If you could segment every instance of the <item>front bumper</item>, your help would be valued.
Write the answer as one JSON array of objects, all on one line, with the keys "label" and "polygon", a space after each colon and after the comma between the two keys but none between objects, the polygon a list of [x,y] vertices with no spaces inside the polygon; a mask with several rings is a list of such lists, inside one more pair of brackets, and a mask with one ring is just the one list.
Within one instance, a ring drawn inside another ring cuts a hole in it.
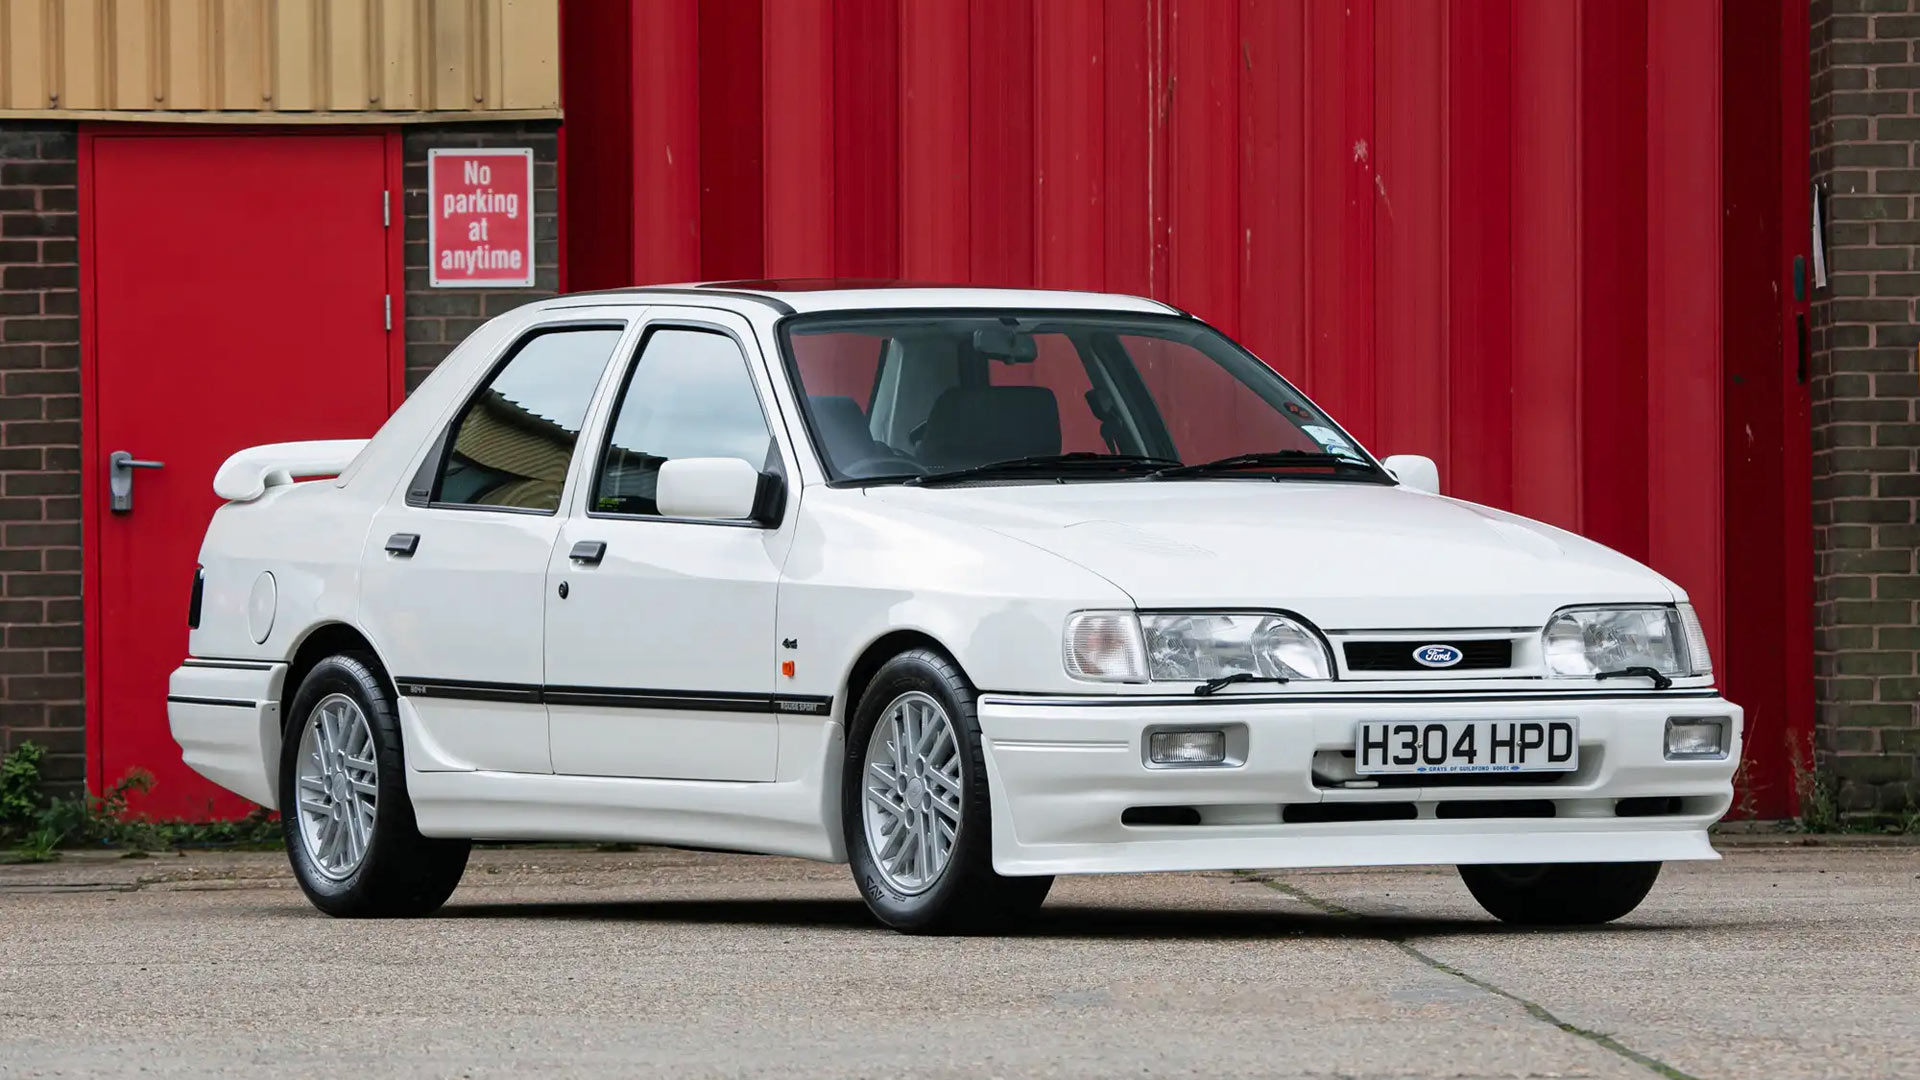
[{"label": "front bumper", "polygon": [[[1498,695],[1464,696],[1351,695],[1353,700],[1056,699],[993,694],[979,700],[979,715],[993,800],[993,855],[996,871],[1010,875],[1424,864],[1659,861],[1716,858],[1706,831],[1732,804],[1732,778],[1741,753],[1742,709],[1719,697],[1676,692],[1657,696]],[[1570,718],[1579,719],[1580,767],[1573,773],[1480,778],[1407,778],[1370,788],[1342,786],[1334,778],[1342,752],[1352,751],[1359,721],[1540,720]],[[1239,765],[1193,768],[1147,767],[1141,742],[1151,727],[1244,727],[1244,761]],[[1666,760],[1665,720],[1675,717],[1727,717],[1732,744],[1725,760]]]}]

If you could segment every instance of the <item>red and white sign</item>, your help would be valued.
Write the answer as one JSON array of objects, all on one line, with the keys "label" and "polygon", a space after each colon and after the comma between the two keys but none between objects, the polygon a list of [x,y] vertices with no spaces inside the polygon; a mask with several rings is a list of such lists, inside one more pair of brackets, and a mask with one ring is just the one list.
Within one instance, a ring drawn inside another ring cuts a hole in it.
[{"label": "red and white sign", "polygon": [[521,287],[534,285],[533,232],[533,150],[523,149],[434,149],[429,151],[429,205],[430,284],[434,287]]}]

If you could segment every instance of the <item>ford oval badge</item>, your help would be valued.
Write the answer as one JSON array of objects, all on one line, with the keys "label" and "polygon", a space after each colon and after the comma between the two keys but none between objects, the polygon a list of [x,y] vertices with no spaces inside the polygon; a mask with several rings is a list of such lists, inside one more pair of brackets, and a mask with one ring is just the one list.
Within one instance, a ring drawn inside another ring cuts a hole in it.
[{"label": "ford oval badge", "polygon": [[1444,668],[1451,667],[1459,663],[1463,657],[1462,651],[1452,646],[1441,644],[1427,644],[1413,650],[1413,658],[1420,665],[1430,668]]}]

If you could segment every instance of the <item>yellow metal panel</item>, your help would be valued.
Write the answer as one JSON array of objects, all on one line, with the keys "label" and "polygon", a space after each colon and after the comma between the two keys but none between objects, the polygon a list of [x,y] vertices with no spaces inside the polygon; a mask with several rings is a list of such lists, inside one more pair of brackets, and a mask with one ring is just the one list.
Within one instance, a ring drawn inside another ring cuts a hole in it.
[{"label": "yellow metal panel", "polygon": [[369,68],[373,54],[371,39],[371,20],[374,14],[367,0],[329,0],[325,37],[328,53],[328,87],[325,104],[328,109],[338,111],[360,111],[368,108],[376,92]]},{"label": "yellow metal panel", "polygon": [[60,67],[56,84],[61,108],[92,109],[109,107],[105,86],[107,69],[106,60],[107,35],[104,14],[105,0],[61,0],[56,9]]},{"label": "yellow metal panel", "polygon": [[213,30],[213,0],[165,0],[165,42],[163,50],[163,99],[159,107],[169,110],[200,110],[212,106],[213,75],[211,65]]},{"label": "yellow metal panel", "polygon": [[53,104],[50,100],[48,53],[52,37],[45,21],[48,11],[46,0],[4,0],[4,7],[0,12],[0,59],[6,62],[5,78],[0,79],[0,100],[10,109],[44,109]]},{"label": "yellow metal panel", "polygon": [[266,45],[267,21],[263,0],[223,0],[216,29],[220,44],[216,60],[220,107],[224,109],[257,109],[272,106],[270,84],[265,71],[269,51]]},{"label": "yellow metal panel", "polygon": [[420,47],[426,36],[421,29],[426,17],[424,0],[384,0],[379,5],[379,48],[374,57],[377,69],[372,78],[372,85],[377,88],[378,97],[372,104],[383,110],[413,110],[421,107],[421,66]]},{"label": "yellow metal panel", "polygon": [[0,0],[0,114],[9,117],[53,114],[111,119],[150,114],[155,119],[233,120],[253,123],[323,121],[335,114],[393,120],[479,118],[491,115],[559,115],[559,0]]},{"label": "yellow metal panel", "polygon": [[499,63],[500,76],[489,84],[488,108],[504,109],[559,108],[559,23],[558,0],[496,0],[494,55]]},{"label": "yellow metal panel", "polygon": [[472,3],[468,0],[429,0],[431,13],[431,31],[427,43],[430,58],[424,66],[430,72],[429,83],[431,90],[430,108],[441,110],[471,109],[477,103],[469,88],[473,85],[472,40]]},{"label": "yellow metal panel", "polygon": [[269,11],[271,21],[270,34],[273,45],[270,70],[273,108],[304,111],[316,107],[319,72],[316,53],[323,38],[318,32],[318,4],[324,4],[326,0],[275,0]]},{"label": "yellow metal panel", "polygon": [[157,0],[113,0],[109,9],[111,26],[109,43],[111,62],[108,67],[109,96],[113,107],[119,109],[151,109],[155,106],[157,76],[154,47]]}]

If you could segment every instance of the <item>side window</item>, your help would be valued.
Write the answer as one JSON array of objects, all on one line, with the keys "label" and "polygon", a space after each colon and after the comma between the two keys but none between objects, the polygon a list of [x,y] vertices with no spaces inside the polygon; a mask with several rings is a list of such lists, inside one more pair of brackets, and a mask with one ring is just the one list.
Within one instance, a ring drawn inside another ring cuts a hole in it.
[{"label": "side window", "polygon": [[549,512],[556,512],[575,444],[596,386],[623,331],[616,326],[542,331],[522,341],[511,356],[455,420],[450,432],[451,446],[434,489],[435,503]]},{"label": "side window", "polygon": [[629,372],[619,398],[607,446],[596,479],[592,509],[605,513],[657,515],[655,495],[659,467],[669,459],[689,457],[736,457],[764,470],[773,458],[773,441],[743,353],[734,339],[717,332],[665,327],[650,334]]}]

